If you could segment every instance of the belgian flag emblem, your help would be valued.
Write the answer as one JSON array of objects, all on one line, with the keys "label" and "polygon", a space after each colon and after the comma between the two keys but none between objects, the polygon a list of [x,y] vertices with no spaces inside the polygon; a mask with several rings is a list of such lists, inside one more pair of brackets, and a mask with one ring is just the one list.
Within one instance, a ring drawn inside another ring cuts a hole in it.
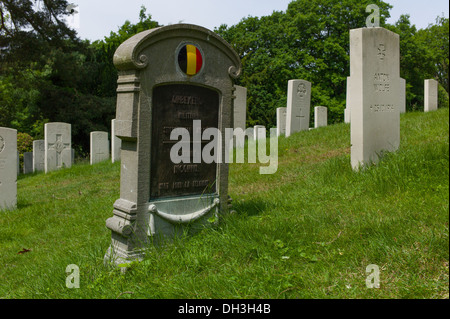
[{"label": "belgian flag emblem", "polygon": [[179,52],[178,56],[178,60],[179,66],[183,72],[190,76],[196,75],[200,70],[203,64],[203,58],[201,53],[197,47],[188,43],[187,45],[183,46]]}]

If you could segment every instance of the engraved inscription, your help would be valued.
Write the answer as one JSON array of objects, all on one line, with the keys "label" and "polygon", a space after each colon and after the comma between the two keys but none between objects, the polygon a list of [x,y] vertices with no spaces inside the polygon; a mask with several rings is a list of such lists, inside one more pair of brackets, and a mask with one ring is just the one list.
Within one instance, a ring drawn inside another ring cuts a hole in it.
[{"label": "engraved inscription", "polygon": [[57,152],[56,153],[57,167],[60,168],[62,167],[62,158],[61,154],[63,150],[69,148],[70,143],[63,143],[61,134],[56,134],[56,142],[54,143],[49,144],[49,150],[53,150]]},{"label": "engraved inscription", "polygon": [[[150,178],[150,199],[178,196],[198,195],[206,193],[213,193],[217,190],[215,185],[217,166],[214,162],[210,164],[202,162],[198,163],[193,161],[194,156],[198,154],[193,142],[193,136],[202,136],[204,131],[208,128],[217,128],[219,121],[219,94],[215,91],[207,88],[189,84],[169,84],[154,88],[153,92],[151,165]],[[190,163],[173,163],[170,158],[170,149],[179,141],[170,139],[171,132],[177,128],[183,128],[187,130],[191,138],[189,142],[190,148]],[[201,120],[201,129],[194,129],[193,120]],[[205,145],[211,142],[210,140],[201,140],[200,152]]]},{"label": "engraved inscription", "polygon": [[298,86],[297,91],[298,96],[303,99],[307,94],[307,90],[305,85],[304,83],[300,83]]},{"label": "engraved inscription", "polygon": [[370,110],[373,112],[394,112],[395,110],[395,108],[393,104],[372,104],[374,105],[370,105]]},{"label": "engraved inscription", "polygon": [[375,92],[390,92],[390,78],[389,74],[385,73],[375,73],[374,76],[374,88]]},{"label": "engraved inscription", "polygon": [[0,160],[0,169],[4,169],[6,165],[4,164],[6,164],[6,160]]},{"label": "engraved inscription", "polygon": [[383,61],[384,61],[386,54],[386,49],[384,44],[379,44],[378,47],[378,51],[377,55],[380,60]]}]

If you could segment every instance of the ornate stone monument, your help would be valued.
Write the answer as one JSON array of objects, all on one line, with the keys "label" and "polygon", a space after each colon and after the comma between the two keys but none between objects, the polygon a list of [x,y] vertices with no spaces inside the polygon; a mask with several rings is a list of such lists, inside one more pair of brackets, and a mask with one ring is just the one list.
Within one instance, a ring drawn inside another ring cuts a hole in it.
[{"label": "ornate stone monument", "polygon": [[[119,72],[115,130],[113,134],[121,139],[121,163],[120,198],[114,203],[113,216],[106,221],[106,225],[112,232],[111,244],[105,256],[105,262],[120,263],[135,259],[140,259],[151,243],[160,243],[183,234],[185,230],[194,231],[228,211],[228,165],[225,159],[225,139],[216,140],[223,160],[210,163],[205,162],[200,155],[210,141],[205,139],[205,132],[210,128],[217,128],[222,132],[227,128],[233,128],[233,82],[241,72],[240,59],[228,43],[211,31],[199,26],[187,24],[176,24],[141,32],[121,44],[114,54],[114,63]],[[192,151],[180,163],[172,161],[171,153],[174,145],[178,143],[179,132],[188,133],[192,138],[187,144]],[[201,123],[201,129],[196,128],[195,123]]]}]

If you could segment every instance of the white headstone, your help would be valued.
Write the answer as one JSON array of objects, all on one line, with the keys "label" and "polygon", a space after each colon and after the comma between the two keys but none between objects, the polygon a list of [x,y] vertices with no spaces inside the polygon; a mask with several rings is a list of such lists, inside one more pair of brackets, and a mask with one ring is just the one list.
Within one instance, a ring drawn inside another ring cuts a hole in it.
[{"label": "white headstone", "polygon": [[[233,129],[240,128],[244,131],[246,130],[246,121],[247,99],[247,89],[241,86],[235,85],[234,97],[233,104]],[[240,139],[234,139],[234,144],[237,147],[244,147],[244,145]],[[234,145],[229,145],[232,147]]]},{"label": "white headstone", "polygon": [[121,144],[122,140],[115,135],[115,124],[116,120],[114,118],[111,123],[111,155],[112,163],[113,163],[120,160],[121,150]]},{"label": "white headstone", "polygon": [[90,133],[90,165],[109,159],[109,147],[108,132],[95,131]]},{"label": "white headstone", "polygon": [[280,107],[276,109],[277,123],[277,136],[285,135],[286,133],[286,118],[287,108],[285,107]]},{"label": "white headstone", "polygon": [[399,35],[380,27],[373,28],[363,28],[350,30],[350,90],[348,97],[351,107],[351,164],[354,169],[358,169],[361,165],[372,162],[377,162],[382,151],[394,151],[398,149],[400,141],[400,114],[399,110],[400,92],[400,60]]},{"label": "white headstone", "polygon": [[314,127],[316,128],[326,126],[328,125],[327,116],[327,107],[321,106],[316,106],[314,109]]},{"label": "white headstone", "polygon": [[17,130],[8,128],[0,127],[0,210],[13,209],[16,207],[17,203],[17,153]]},{"label": "white headstone", "polygon": [[351,114],[350,110],[351,106],[350,104],[351,100],[349,97],[350,97],[350,94],[349,94],[352,90],[350,86],[351,83],[350,78],[351,77],[347,77],[346,86],[346,107],[344,110],[344,122],[346,123],[350,123],[351,118]]},{"label": "white headstone", "polygon": [[23,163],[23,172],[24,174],[28,174],[33,172],[33,153],[31,152],[24,152]]},{"label": "white headstone", "polygon": [[400,78],[400,93],[399,112],[401,113],[406,113],[406,80],[402,78]]},{"label": "white headstone", "polygon": [[54,122],[45,124],[44,128],[45,142],[45,173],[65,167],[72,167],[71,135],[71,124],[59,122]]},{"label": "white headstone", "polygon": [[426,79],[428,80],[424,80],[424,110],[425,112],[437,110],[438,106],[438,83],[436,80],[432,79]]},{"label": "white headstone", "polygon": [[241,86],[235,85],[235,89],[234,110],[234,129],[238,128],[242,128],[244,131],[246,128],[246,114],[247,94],[247,90],[246,88]]},{"label": "white headstone", "polygon": [[254,128],[254,132],[253,136],[255,141],[256,141],[260,139],[265,139],[266,137],[266,131],[265,126],[259,125],[255,125]]},{"label": "white headstone", "polygon": [[303,80],[289,80],[288,83],[287,108],[286,119],[286,137],[288,137],[292,134],[296,132],[309,129],[310,108],[311,94],[311,83],[307,81]]},{"label": "white headstone", "polygon": [[37,140],[33,141],[33,172],[42,171],[46,170],[45,169],[45,140]]}]

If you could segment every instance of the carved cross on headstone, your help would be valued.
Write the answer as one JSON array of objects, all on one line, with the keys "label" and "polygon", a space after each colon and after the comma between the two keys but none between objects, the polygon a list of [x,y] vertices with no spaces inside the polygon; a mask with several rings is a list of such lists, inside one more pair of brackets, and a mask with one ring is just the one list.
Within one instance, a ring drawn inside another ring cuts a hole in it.
[{"label": "carved cross on headstone", "polygon": [[56,139],[55,143],[53,143],[49,144],[49,150],[55,150],[56,152],[57,163],[57,167],[60,168],[62,167],[62,158],[61,154],[63,150],[67,149],[70,147],[70,143],[64,143],[62,140],[62,135],[60,134],[56,134]]}]

